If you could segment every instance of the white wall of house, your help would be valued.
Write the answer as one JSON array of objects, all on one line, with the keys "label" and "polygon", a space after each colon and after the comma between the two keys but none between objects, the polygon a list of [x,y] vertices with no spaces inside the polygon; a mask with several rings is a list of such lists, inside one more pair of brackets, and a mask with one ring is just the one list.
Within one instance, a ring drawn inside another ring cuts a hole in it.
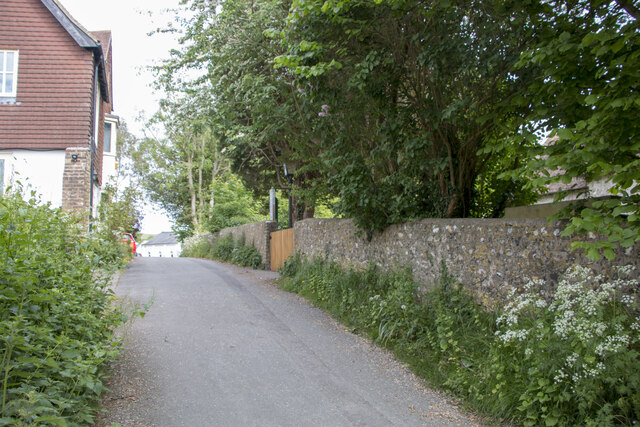
[{"label": "white wall of house", "polygon": [[181,252],[181,244],[169,245],[147,245],[142,244],[138,246],[137,252],[143,257],[179,257]]},{"label": "white wall of house", "polygon": [[65,150],[40,151],[30,150],[12,150],[10,151],[0,151],[0,159],[4,159],[4,176],[0,177],[3,181],[5,188],[10,185],[14,185],[18,181],[24,186],[24,195],[29,195],[34,189],[44,203],[50,202],[53,207],[61,207],[62,201],[63,178],[65,163]]}]

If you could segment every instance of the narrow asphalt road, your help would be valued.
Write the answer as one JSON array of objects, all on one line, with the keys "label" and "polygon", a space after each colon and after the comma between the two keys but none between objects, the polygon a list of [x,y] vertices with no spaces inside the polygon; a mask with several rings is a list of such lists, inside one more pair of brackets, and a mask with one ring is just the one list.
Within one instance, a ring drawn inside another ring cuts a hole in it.
[{"label": "narrow asphalt road", "polygon": [[184,258],[137,258],[121,276],[115,292],[127,305],[152,303],[145,317],[136,319],[126,330],[122,352],[114,366],[109,386],[111,390],[104,399],[105,412],[97,422],[97,426],[111,426],[113,422],[126,426],[347,426],[432,425],[437,426],[478,425],[471,416],[463,414],[441,395],[424,387],[419,380],[385,351],[348,331],[325,314],[296,295],[282,291],[273,284],[274,273],[240,268],[212,261]]}]

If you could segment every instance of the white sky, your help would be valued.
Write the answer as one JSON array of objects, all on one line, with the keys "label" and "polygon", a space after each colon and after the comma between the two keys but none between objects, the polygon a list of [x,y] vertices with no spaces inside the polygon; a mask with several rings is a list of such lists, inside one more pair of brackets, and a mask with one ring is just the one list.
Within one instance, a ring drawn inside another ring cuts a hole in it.
[{"label": "white sky", "polygon": [[[130,131],[138,136],[142,136],[143,122],[138,119],[142,113],[148,119],[157,109],[160,94],[155,94],[150,86],[153,81],[153,75],[145,68],[169,56],[169,50],[178,46],[175,35],[163,34],[147,35],[173,19],[172,14],[166,9],[177,8],[180,0],[112,0],[108,2],[93,0],[59,0],[74,18],[89,31],[112,30],[114,113],[126,121]],[[168,219],[160,209],[146,206],[142,232],[153,234],[170,230],[171,225]]]}]

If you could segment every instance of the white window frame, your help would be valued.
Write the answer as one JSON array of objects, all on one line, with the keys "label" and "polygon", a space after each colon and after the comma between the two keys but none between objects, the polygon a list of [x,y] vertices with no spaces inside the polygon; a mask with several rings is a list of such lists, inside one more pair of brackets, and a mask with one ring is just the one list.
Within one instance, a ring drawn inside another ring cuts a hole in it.
[{"label": "white window frame", "polygon": [[[0,97],[7,97],[14,98],[17,96],[18,76],[19,52],[18,50],[0,50],[0,55],[4,55],[3,62],[3,67],[0,72],[5,78],[9,74],[13,74],[13,84],[12,91],[5,91],[6,82],[6,78],[2,79],[3,83],[0,87]],[[7,53],[14,53],[13,70],[9,72],[7,69],[8,60],[7,62]]]},{"label": "white window frame", "polygon": [[105,155],[116,155],[117,128],[117,122],[109,119],[105,116],[104,124],[105,128],[103,135],[107,134],[106,133],[106,126],[110,124],[111,130],[109,144],[109,150],[104,149],[106,141],[106,137],[103,142],[103,151]]}]

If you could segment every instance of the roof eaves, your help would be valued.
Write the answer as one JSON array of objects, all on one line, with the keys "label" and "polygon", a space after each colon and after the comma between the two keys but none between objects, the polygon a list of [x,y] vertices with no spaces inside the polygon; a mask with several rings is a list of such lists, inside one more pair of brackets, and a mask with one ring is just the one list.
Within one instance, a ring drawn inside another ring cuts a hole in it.
[{"label": "roof eaves", "polygon": [[42,2],[63,27],[78,44],[79,46],[87,48],[96,48],[101,47],[99,43],[80,23],[76,21],[64,7],[56,0],[41,0]]}]

